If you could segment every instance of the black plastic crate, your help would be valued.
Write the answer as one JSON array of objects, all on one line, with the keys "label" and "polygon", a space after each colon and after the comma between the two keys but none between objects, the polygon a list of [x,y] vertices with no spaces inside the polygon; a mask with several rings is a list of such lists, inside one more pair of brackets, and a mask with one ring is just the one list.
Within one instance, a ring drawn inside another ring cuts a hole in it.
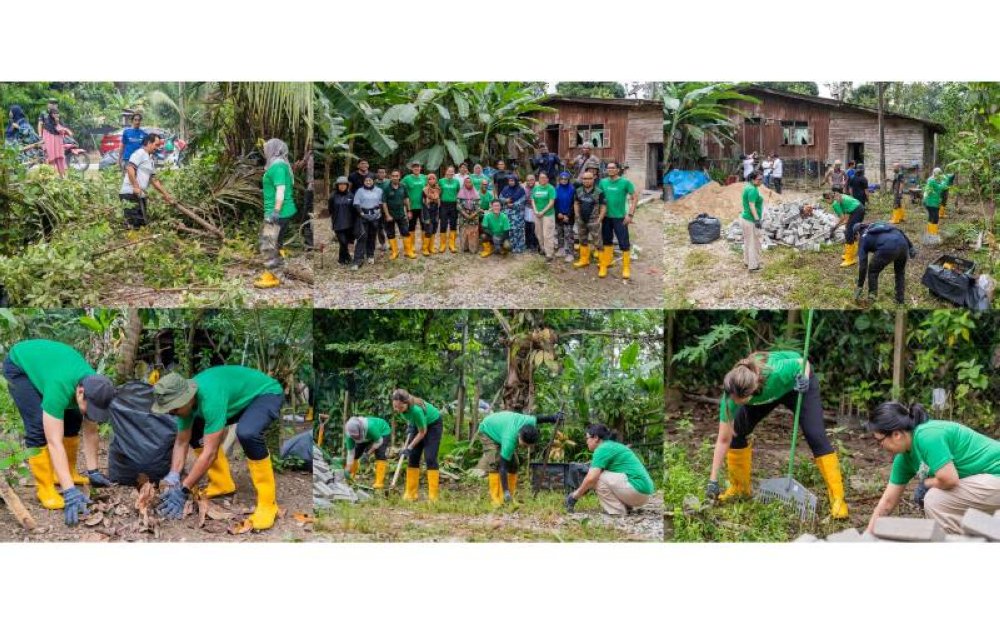
[{"label": "black plastic crate", "polygon": [[530,466],[531,482],[533,490],[537,491],[546,490],[567,490],[568,477],[569,467],[569,463],[552,463],[532,462]]}]

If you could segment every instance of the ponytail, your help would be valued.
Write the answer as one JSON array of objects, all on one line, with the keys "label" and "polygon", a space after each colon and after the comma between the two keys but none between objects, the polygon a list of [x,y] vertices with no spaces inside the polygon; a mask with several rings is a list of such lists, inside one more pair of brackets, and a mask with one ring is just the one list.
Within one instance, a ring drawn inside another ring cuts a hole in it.
[{"label": "ponytail", "polygon": [[404,389],[399,388],[393,391],[391,399],[395,401],[399,401],[405,403],[410,407],[417,405],[422,409],[426,409],[426,402],[422,399],[412,395]]},{"label": "ponytail", "polygon": [[766,382],[767,375],[765,369],[761,364],[761,357],[766,360],[767,354],[763,352],[754,352],[747,357],[738,361],[734,367],[726,374],[723,384],[725,392],[731,397],[749,397],[756,393]]},{"label": "ponytail", "polygon": [[883,403],[876,408],[873,416],[868,423],[868,431],[877,432],[888,435],[896,431],[907,431],[912,432],[918,426],[929,421],[929,417],[921,404],[915,403],[908,406],[899,402],[892,401]]}]

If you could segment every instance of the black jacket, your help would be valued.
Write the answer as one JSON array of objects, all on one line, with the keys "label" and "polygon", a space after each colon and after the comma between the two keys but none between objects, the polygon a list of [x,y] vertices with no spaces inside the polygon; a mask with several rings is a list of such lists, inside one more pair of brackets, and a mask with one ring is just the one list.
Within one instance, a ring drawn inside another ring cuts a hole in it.
[{"label": "black jacket", "polygon": [[867,191],[869,183],[866,177],[860,173],[856,173],[854,177],[849,180],[848,185],[851,196],[860,201],[862,204],[867,206],[867,200],[868,198]]},{"label": "black jacket", "polygon": [[353,193],[349,192],[342,193],[335,191],[329,196],[328,205],[333,231],[353,231],[357,217],[353,205]]}]

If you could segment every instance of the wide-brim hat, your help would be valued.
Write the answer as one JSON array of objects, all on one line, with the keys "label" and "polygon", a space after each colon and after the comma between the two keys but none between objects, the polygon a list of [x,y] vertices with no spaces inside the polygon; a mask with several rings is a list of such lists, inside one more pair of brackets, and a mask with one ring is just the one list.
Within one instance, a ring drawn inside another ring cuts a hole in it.
[{"label": "wide-brim hat", "polygon": [[164,414],[188,404],[196,394],[198,387],[197,383],[176,373],[169,373],[158,381],[153,387],[154,402],[151,410],[155,413]]}]

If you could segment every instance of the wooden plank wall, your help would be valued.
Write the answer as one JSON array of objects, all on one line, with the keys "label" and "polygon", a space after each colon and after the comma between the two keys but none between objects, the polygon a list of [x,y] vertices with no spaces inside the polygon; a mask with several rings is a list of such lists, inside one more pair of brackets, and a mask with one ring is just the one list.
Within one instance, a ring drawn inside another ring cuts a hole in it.
[{"label": "wooden plank wall", "polygon": [[[866,174],[870,182],[879,182],[879,136],[877,118],[873,116],[855,112],[841,111],[832,111],[830,117],[829,154],[830,162],[838,158],[847,163],[847,143],[864,142],[864,155]],[[887,173],[891,171],[892,163],[899,162],[907,166],[916,161],[925,170],[929,163],[927,144],[928,138],[933,141],[930,131],[922,123],[894,118],[885,118],[886,163]]]},{"label": "wooden plank wall", "polygon": [[625,152],[625,160],[629,167],[627,174],[627,178],[632,181],[637,190],[641,190],[647,187],[648,144],[662,144],[664,140],[662,111],[655,109],[635,109],[630,111],[628,118],[627,137]]},{"label": "wooden plank wall", "polygon": [[[734,115],[733,119],[737,123],[736,144],[722,148],[713,142],[707,142],[703,149],[709,159],[736,157],[743,153],[756,152],[770,154],[776,152],[784,159],[801,159],[826,160],[830,128],[830,110],[825,107],[792,99],[764,96],[758,104],[735,102],[733,106],[743,111],[743,115]],[[784,146],[781,121],[808,121],[813,132],[813,146]],[[747,125],[744,120],[748,117],[761,117],[764,121],[763,126]]]},{"label": "wooden plank wall", "polygon": [[[557,112],[540,114],[538,118],[537,134],[540,142],[546,139],[545,127],[550,124],[557,124],[561,126],[559,153],[561,159],[572,162],[581,151],[575,147],[576,127],[580,125],[604,124],[606,132],[610,130],[611,148],[593,149],[593,154],[605,161],[612,160],[623,160],[625,156],[629,110],[624,107],[613,107],[564,102],[550,104]],[[554,146],[548,146],[550,151],[556,151]]]}]

